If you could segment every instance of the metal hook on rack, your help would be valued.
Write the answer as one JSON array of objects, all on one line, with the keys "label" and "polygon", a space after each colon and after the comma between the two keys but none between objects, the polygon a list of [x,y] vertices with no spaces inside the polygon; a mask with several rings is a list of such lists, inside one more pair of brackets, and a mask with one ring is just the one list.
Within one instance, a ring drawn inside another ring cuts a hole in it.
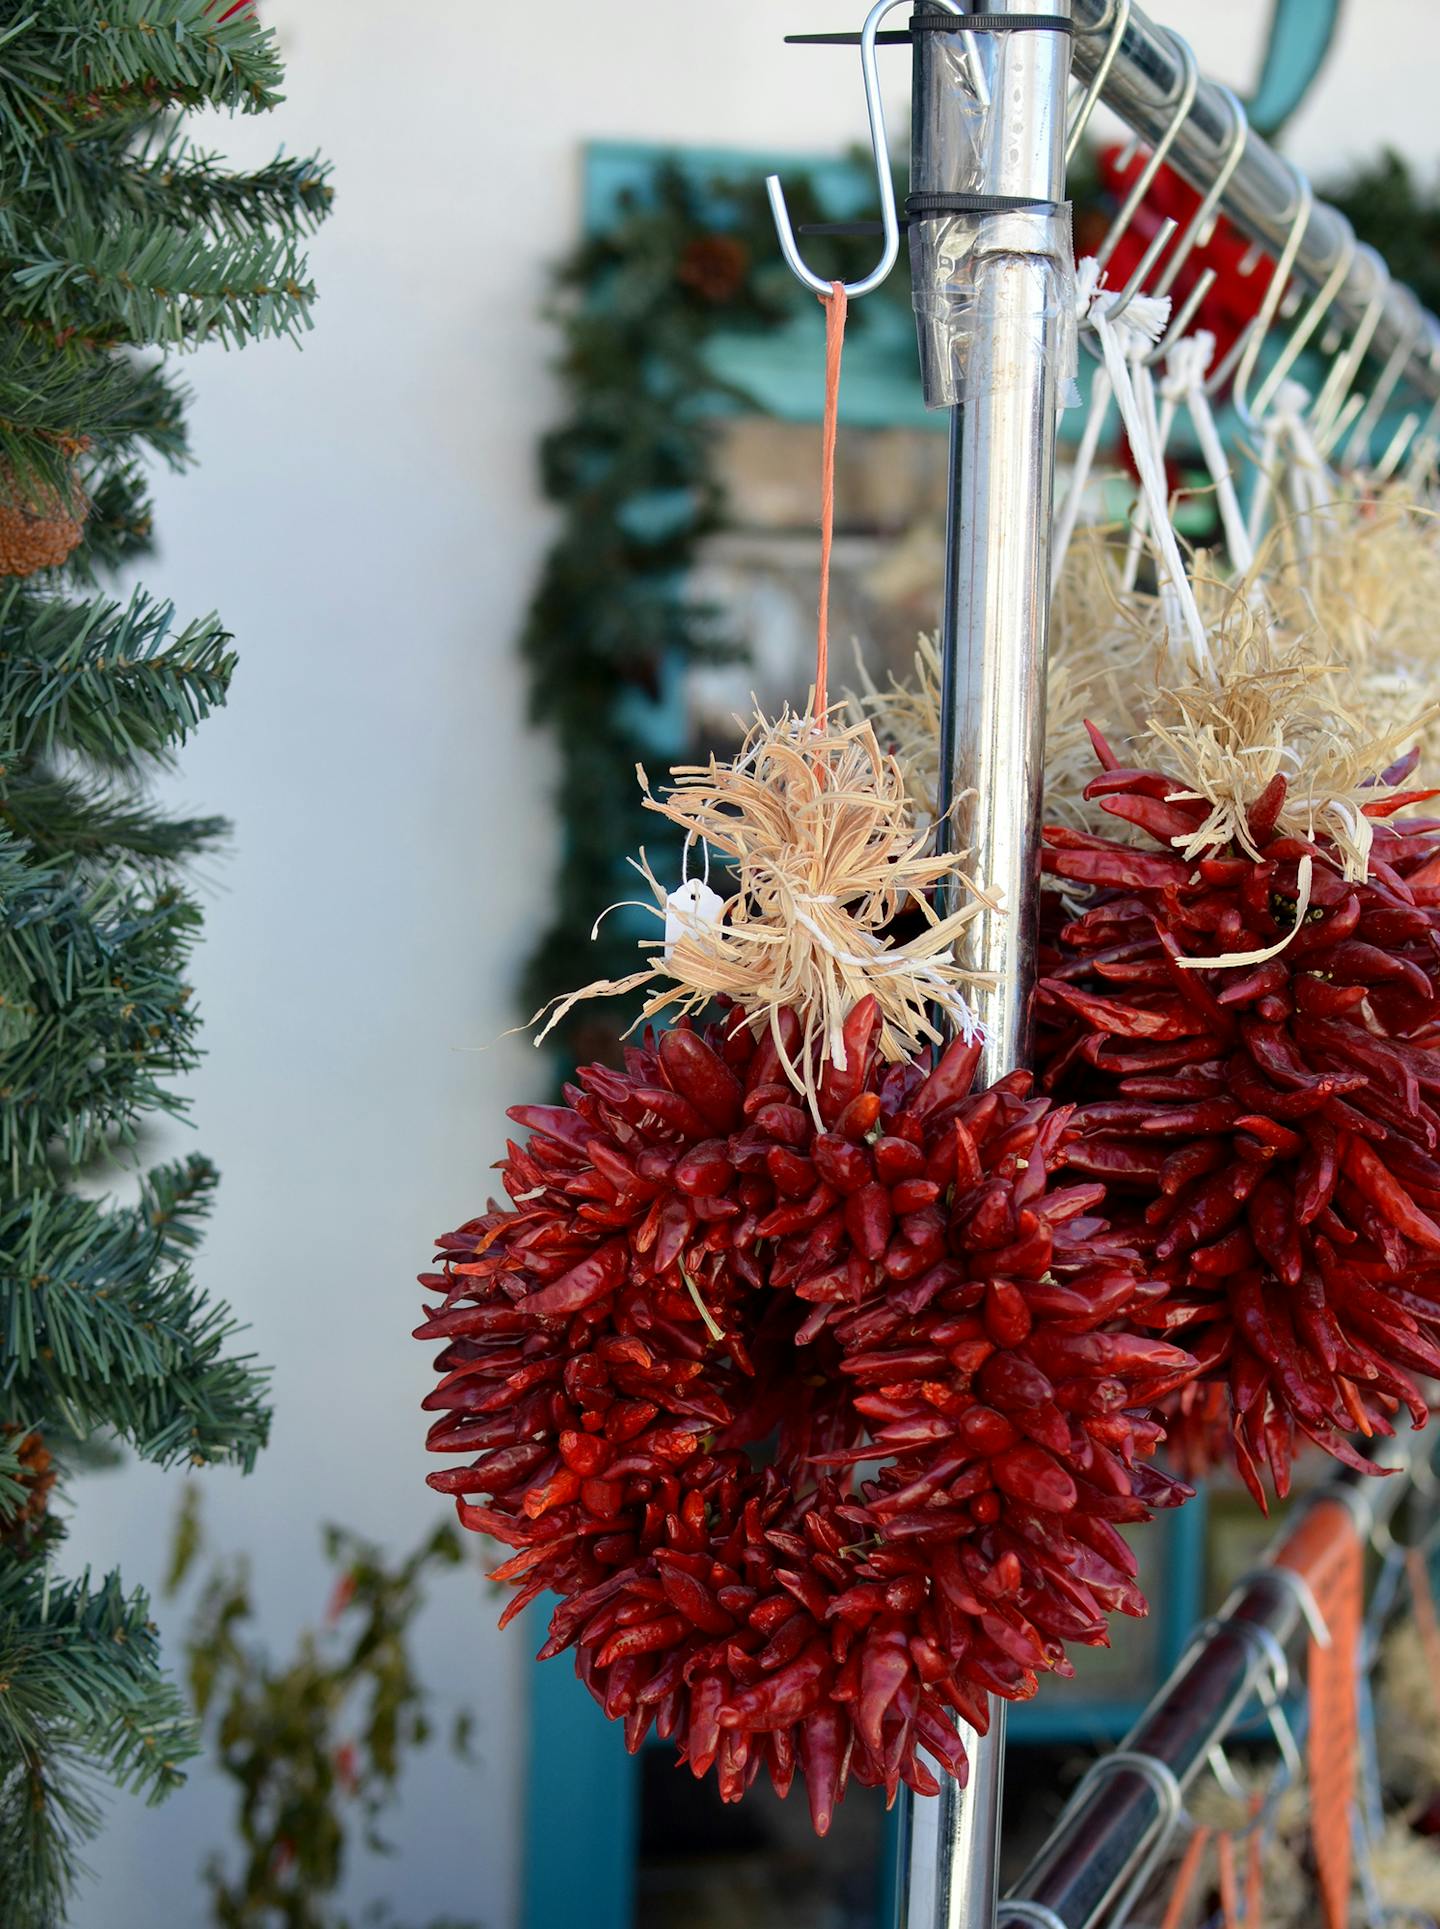
[{"label": "metal hook on rack", "polygon": [[[1249,131],[1248,117],[1238,97],[1229,88],[1218,88],[1231,112],[1232,135],[1214,178],[1152,291],[1159,297],[1168,294],[1176,278],[1213,219],[1225,189],[1243,157]],[[1158,366],[1184,336],[1218,276],[1213,268],[1205,268],[1153,350],[1142,359],[1146,367]]]},{"label": "metal hook on rack", "polygon": [[[1436,429],[1440,422],[1440,393],[1402,453],[1395,455],[1395,468],[1403,458],[1407,482],[1418,486],[1433,465],[1436,451]],[[1432,346],[1427,361],[1432,374],[1440,379],[1440,331],[1433,317],[1427,317],[1427,327],[1432,339]],[[1394,473],[1393,468],[1385,473]]]},{"label": "metal hook on rack", "polygon": [[1166,295],[1217,211],[1223,194],[1242,159],[1249,133],[1248,116],[1239,98],[1228,87],[1217,87],[1217,91],[1224,100],[1231,117],[1231,135],[1214,176],[1154,289],[1157,295]]},{"label": "metal hook on rack", "polygon": [[[1185,40],[1172,35],[1183,76],[1171,120],[1157,141],[1093,258],[1102,271],[1126,232],[1144,196],[1178,136],[1198,89],[1199,72],[1197,60]],[[1144,250],[1137,265],[1106,311],[1111,322],[1119,320],[1143,291],[1149,275],[1179,229],[1179,221],[1166,216]],[[1201,226],[1193,220],[1181,242],[1180,264],[1192,248]],[[1187,322],[1214,279],[1213,273],[1187,307],[1185,318]],[[1120,0],[1123,10],[1114,32],[1121,34],[1128,14],[1128,0]],[[1113,37],[1100,66],[1114,57],[1119,41]],[[1082,115],[1088,116],[1089,107],[1082,107]]]},{"label": "metal hook on rack", "polygon": [[1294,267],[1314,205],[1314,190],[1307,176],[1292,168],[1297,194],[1296,211],[1280,255],[1277,260],[1259,310],[1205,384],[1207,395],[1215,395],[1234,374],[1232,403],[1246,427],[1254,427],[1246,392],[1263,343],[1273,324]]},{"label": "metal hook on rack", "polygon": [[[865,19],[860,36],[861,65],[872,153],[876,171],[884,243],[880,261],[868,275],[843,285],[846,296],[852,299],[870,292],[888,277],[898,257],[900,242],[899,219],[889,159],[887,137],[876,55],[876,34],[883,18],[905,0],[877,0]],[[812,272],[801,257],[778,174],[766,176],[766,190],[782,254],[795,278],[822,298],[829,298],[833,284]],[[937,0],[948,11],[959,12],[951,0]]]},{"label": "metal hook on rack", "polygon": [[1200,275],[1190,293],[1174,315],[1164,333],[1150,353],[1141,358],[1144,366],[1152,368],[1161,363],[1184,337],[1217,278],[1216,270],[1207,267]]},{"label": "metal hook on rack", "polygon": [[1335,218],[1344,223],[1345,234],[1339,255],[1324,283],[1292,330],[1283,348],[1262,380],[1252,405],[1255,418],[1262,416],[1301,352],[1324,320],[1349,273],[1356,252],[1357,242],[1353,230],[1342,215]]},{"label": "metal hook on rack", "polygon": [[[1383,455],[1370,471],[1371,480],[1377,484],[1384,484],[1392,478],[1409,449],[1414,445],[1422,422],[1422,413],[1418,410],[1410,410],[1403,418]],[[1440,409],[1440,401],[1432,407],[1430,418],[1432,423]]]},{"label": "metal hook on rack", "polygon": [[1119,320],[1139,294],[1153,266],[1180,226],[1174,218],[1166,217],[1146,248],[1140,260],[1108,312],[1111,320]]},{"label": "metal hook on rack", "polygon": [[1418,299],[1408,287],[1402,286],[1397,290],[1407,310],[1406,323],[1400,330],[1396,342],[1379,375],[1368,399],[1363,406],[1341,458],[1341,467],[1353,470],[1365,463],[1371,438],[1383,412],[1413,354],[1424,328],[1424,312]]},{"label": "metal hook on rack", "polygon": [[1157,142],[1095,254],[1099,266],[1103,269],[1126,232],[1160,168],[1177,139],[1194,103],[1199,83],[1199,69],[1196,57],[1186,41],[1178,35],[1167,33],[1182,73],[1182,79],[1170,121]]},{"label": "metal hook on rack", "polygon": [[1073,160],[1095,107],[1098,103],[1120,50],[1131,12],[1132,0],[1111,0],[1106,13],[1085,38],[1108,32],[1109,39],[1087,89],[1071,119],[1066,141],[1065,160],[1067,168]]},{"label": "metal hook on rack", "polygon": [[1376,250],[1363,243],[1356,250],[1369,258],[1376,281],[1375,289],[1352,339],[1334,363],[1312,408],[1311,418],[1317,445],[1327,454],[1354,415],[1343,414],[1344,404],[1362,365],[1366,352],[1390,297],[1392,285],[1388,267]]}]

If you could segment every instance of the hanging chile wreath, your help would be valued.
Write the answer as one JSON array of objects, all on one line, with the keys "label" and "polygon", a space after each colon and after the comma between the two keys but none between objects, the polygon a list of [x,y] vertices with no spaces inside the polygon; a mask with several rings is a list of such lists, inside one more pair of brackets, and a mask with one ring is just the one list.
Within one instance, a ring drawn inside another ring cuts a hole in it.
[{"label": "hanging chile wreath", "polygon": [[1043,1673],[1071,1673],[1068,1648],[1106,1642],[1108,1614],[1146,1611],[1119,1528],[1191,1492],[1148,1463],[1164,1430],[1144,1409],[1194,1372],[1183,1348],[1135,1329],[1155,1284],[1104,1215],[1105,1185],[1065,1173],[1074,1110],[1035,1093],[1024,1071],[977,1088],[980,1042],[954,944],[979,907],[974,892],[942,914],[933,891],[955,860],[934,854],[895,758],[827,696],[827,589],[843,295],[837,283],[828,308],[820,618],[815,684],[804,713],[757,719],[735,760],[675,769],[669,793],[640,800],[724,863],[723,891],[691,882],[669,891],[642,861],[664,935],[642,945],[640,966],[556,1001],[552,1025],[586,998],[652,987],[643,1017],[672,1019],[625,1050],[623,1068],[585,1067],[554,1106],[520,1106],[501,1175],[510,1199],[443,1237],[419,1339],[442,1342],[428,1446],[469,1462],[430,1475],[467,1525],[513,1550],[494,1573],[516,1590],[505,1619],[544,1592],[559,1596],[542,1657],[573,1649],[577,1673],[635,1750],[652,1727],[733,1801],[764,1771],[782,1795],[800,1770],[822,1834],[848,1782],[935,1793],[936,1770],[966,1776],[959,1720],[984,1731],[991,1696],[1030,1697]]}]

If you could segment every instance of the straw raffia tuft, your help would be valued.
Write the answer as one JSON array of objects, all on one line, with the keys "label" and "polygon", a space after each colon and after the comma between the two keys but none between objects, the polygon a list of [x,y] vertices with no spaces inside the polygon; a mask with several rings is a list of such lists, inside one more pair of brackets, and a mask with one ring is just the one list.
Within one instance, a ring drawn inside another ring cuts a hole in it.
[{"label": "straw raffia tuft", "polygon": [[1078,532],[1069,549],[1052,604],[1045,771],[1045,821],[1113,834],[1114,822],[1083,797],[1085,787],[1095,773],[1094,749],[1086,726],[1093,723],[1123,755],[1144,724],[1148,693],[1153,693],[1165,642],[1159,599],[1123,588],[1124,544],[1114,541],[1114,532],[1092,527]]},{"label": "straw raffia tuft", "polygon": [[1349,879],[1366,876],[1374,828],[1366,810],[1402,794],[1400,786],[1383,781],[1382,775],[1415,740],[1433,712],[1377,724],[1360,708],[1359,695],[1343,664],[1315,660],[1314,640],[1279,635],[1264,614],[1236,594],[1214,634],[1217,675],[1214,683],[1198,676],[1160,690],[1141,745],[1143,760],[1171,771],[1184,785],[1173,796],[1206,801],[1210,813],[1191,835],[1174,840],[1182,855],[1193,856],[1212,846],[1232,844],[1258,860],[1261,854],[1249,833],[1248,810],[1276,776],[1284,776],[1287,792],[1277,821],[1280,832],[1311,841],[1328,839]]},{"label": "straw raffia tuft", "polygon": [[[598,981],[561,1000],[549,1015],[547,1031],[579,1000],[655,985],[636,1024],[664,1013],[696,1013],[717,997],[734,1001],[757,1031],[768,1023],[778,1039],[778,1014],[788,1006],[801,1013],[806,1032],[790,1077],[813,1098],[811,1066],[820,1054],[843,1067],[842,1021],[860,999],[873,993],[881,1011],[880,1051],[895,1062],[942,1038],[932,1013],[970,1037],[976,1024],[961,987],[977,980],[955,961],[955,943],[985,903],[951,856],[930,852],[930,826],[917,820],[897,759],[882,752],[870,722],[846,722],[838,705],[820,720],[786,711],[773,722],[757,716],[736,759],[674,768],[672,788],[657,797],[640,769],[645,806],[682,829],[687,842],[726,858],[734,889],[708,916],[680,893],[666,892],[642,855],[636,864],[656,900],[645,907],[666,922],[666,938],[643,941],[642,949],[658,953],[646,967],[620,980]],[[968,899],[956,912],[942,918],[928,896],[941,879],[959,874]],[[897,915],[917,912],[923,929],[902,943],[886,934]]]},{"label": "straw raffia tuft", "polygon": [[872,720],[884,745],[895,758],[916,815],[921,821],[932,821],[939,815],[939,757],[941,669],[940,653],[936,637],[922,633],[917,638],[912,677],[904,682],[892,675],[883,690],[875,684],[862,657],[857,657],[862,689],[849,698],[852,715]]},{"label": "straw raffia tuft", "polygon": [[[1400,721],[1414,713],[1440,678],[1440,519],[1402,484],[1391,484],[1376,493],[1342,493],[1315,514],[1324,524],[1305,545],[1295,520],[1282,520],[1274,530],[1267,593],[1278,625],[1294,636],[1314,636],[1322,653],[1343,665],[1358,691],[1365,714],[1379,724]],[[1440,742],[1433,730],[1422,738],[1426,764],[1432,763]]]},{"label": "straw raffia tuft", "polygon": [[1386,1633],[1381,1652],[1378,1693],[1387,1771],[1398,1790],[1408,1798],[1424,1800],[1440,1785],[1440,1684],[1435,1679],[1417,1621],[1407,1615]]}]

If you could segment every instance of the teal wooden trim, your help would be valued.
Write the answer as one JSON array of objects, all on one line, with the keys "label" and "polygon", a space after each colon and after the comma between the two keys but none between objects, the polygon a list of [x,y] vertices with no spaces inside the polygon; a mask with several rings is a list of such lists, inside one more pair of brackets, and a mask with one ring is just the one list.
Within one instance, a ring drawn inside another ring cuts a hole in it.
[{"label": "teal wooden trim", "polygon": [[[608,1721],[562,1657],[542,1664],[527,1663],[530,1682],[530,1737],[522,1859],[521,1929],[632,1929],[638,1837],[639,1762],[626,1752],[619,1726]],[[526,1630],[541,1640],[549,1606],[526,1616]]]},{"label": "teal wooden trim", "polygon": [[1250,123],[1262,134],[1271,139],[1298,109],[1314,84],[1334,41],[1341,15],[1341,0],[1271,0],[1271,18],[1260,74],[1253,94],[1246,104]]},{"label": "teal wooden trim", "polygon": [[1202,1484],[1194,1497],[1166,1519],[1165,1586],[1159,1602],[1160,1615],[1157,1646],[1158,1686],[1174,1669],[1203,1613],[1208,1515],[1208,1493]]},{"label": "teal wooden trim", "polygon": [[[845,157],[707,148],[675,148],[641,143],[595,142],[585,148],[582,208],[587,233],[605,232],[622,222],[627,205],[646,205],[661,167],[677,167],[702,200],[707,182],[760,179],[772,171],[804,172],[832,220],[866,215],[875,190],[870,170]],[[792,320],[768,333],[717,331],[706,346],[706,362],[720,381],[733,383],[751,397],[757,413],[792,422],[819,422],[823,405],[823,313],[819,303],[802,302]],[[842,422],[851,427],[915,427],[940,432],[948,427],[948,413],[926,409],[921,395],[915,330],[908,309],[890,298],[865,303],[864,322],[847,336],[840,409]]]},{"label": "teal wooden trim", "polygon": [[1144,1700],[1113,1700],[1099,1699],[1056,1704],[1045,1701],[1043,1686],[1037,1700],[1012,1705],[1007,1720],[1007,1740],[1019,1745],[1043,1746],[1062,1743],[1111,1746],[1131,1729],[1146,1704]]}]

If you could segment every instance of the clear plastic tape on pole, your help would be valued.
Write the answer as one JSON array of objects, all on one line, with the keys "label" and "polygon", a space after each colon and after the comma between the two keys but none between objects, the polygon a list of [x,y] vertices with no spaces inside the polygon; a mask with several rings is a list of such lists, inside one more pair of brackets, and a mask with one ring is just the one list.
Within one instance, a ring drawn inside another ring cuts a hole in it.
[{"label": "clear plastic tape on pole", "polygon": [[[995,146],[1001,132],[994,102],[1005,99],[1011,64],[1025,57],[1027,34],[1013,31],[981,37],[942,29],[923,31],[925,15],[914,21],[917,71],[910,196],[907,201],[912,282],[924,398],[929,409],[952,408],[971,397],[975,380],[1004,380],[1004,371],[973,353],[982,315],[981,287],[987,261],[1019,255],[1049,262],[1053,270],[1034,318],[1035,339],[1056,357],[1060,393],[1067,401],[1073,396],[1077,348],[1075,275],[1069,204],[1031,201],[984,191],[997,177]],[[921,63],[928,63],[927,85],[920,85]]]}]

